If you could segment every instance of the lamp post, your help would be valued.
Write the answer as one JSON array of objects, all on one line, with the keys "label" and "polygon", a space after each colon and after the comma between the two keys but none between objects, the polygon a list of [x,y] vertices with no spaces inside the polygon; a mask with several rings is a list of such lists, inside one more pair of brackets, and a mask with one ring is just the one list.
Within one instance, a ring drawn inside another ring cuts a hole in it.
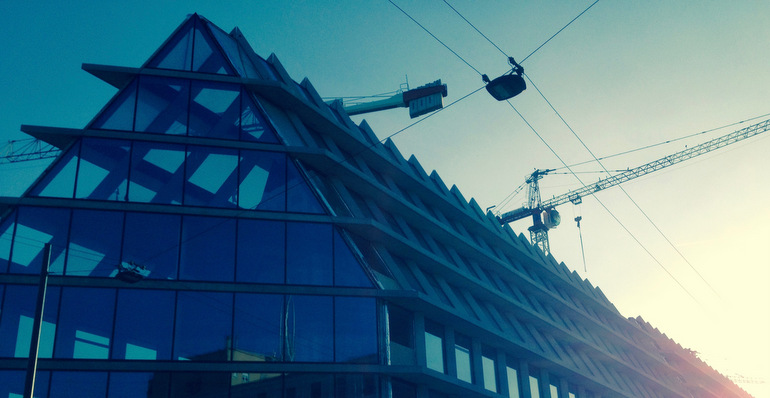
[{"label": "lamp post", "polygon": [[43,260],[41,266],[37,300],[29,353],[25,384],[24,398],[33,398],[39,350],[40,338],[48,279],[51,250],[51,243],[45,243],[43,250]]}]

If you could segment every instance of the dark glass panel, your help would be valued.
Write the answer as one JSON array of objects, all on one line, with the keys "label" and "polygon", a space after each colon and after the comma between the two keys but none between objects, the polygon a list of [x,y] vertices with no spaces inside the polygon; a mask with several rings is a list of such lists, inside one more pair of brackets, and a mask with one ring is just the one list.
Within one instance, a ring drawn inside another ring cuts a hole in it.
[{"label": "dark glass panel", "polygon": [[[0,370],[0,397],[7,398],[22,397],[24,392],[26,372],[19,370]],[[36,390],[35,397],[40,397]]]},{"label": "dark glass panel", "polygon": [[213,40],[206,30],[208,30],[201,21],[197,21],[195,28],[194,48],[193,59],[193,71],[208,73],[225,74],[234,74],[231,68]]},{"label": "dark glass panel", "polygon": [[287,283],[299,285],[332,285],[332,226],[328,224],[302,223],[287,223]]},{"label": "dark glass panel", "polygon": [[113,359],[146,360],[166,360],[171,359],[171,352],[173,329],[173,317],[175,302],[175,293],[170,291],[138,290],[121,289],[118,293],[118,298],[116,314],[115,332],[112,356]]},{"label": "dark glass panel", "polygon": [[34,187],[29,194],[32,196],[72,198],[74,194],[78,157],[80,146],[80,140],[73,145],[62,155],[57,159],[54,165]]},{"label": "dark glass panel", "polygon": [[333,322],[332,297],[322,296],[289,296],[287,303],[287,314],[290,321],[287,342],[285,349],[285,360],[297,362],[332,362],[334,354],[333,345]]},{"label": "dark glass panel", "polygon": [[183,219],[180,267],[180,279],[214,281],[234,281],[235,250],[235,230],[236,224],[235,219],[204,217],[186,216]]},{"label": "dark glass panel", "polygon": [[233,295],[228,293],[196,292],[180,291],[177,298],[176,321],[174,342],[174,359],[181,360],[208,361],[224,361],[228,359],[228,342],[232,335],[232,317]]},{"label": "dark glass panel", "polygon": [[87,372],[59,371],[57,372],[51,372],[50,391],[49,398],[102,398],[106,396],[107,388],[107,379],[108,373],[104,372]]},{"label": "dark glass panel", "polygon": [[326,373],[285,373],[284,392],[284,398],[335,398],[335,386],[334,388],[335,379],[334,374]]},{"label": "dark glass panel", "polygon": [[86,210],[75,209],[72,215],[72,222],[65,274],[76,276],[111,276],[115,274],[120,258],[121,241],[123,229],[123,213],[117,212]]},{"label": "dark glass panel", "polygon": [[287,167],[287,210],[291,212],[310,213],[322,214],[324,211],[317,199],[304,179],[300,174],[293,162],[288,162]]},{"label": "dark glass panel", "polygon": [[239,135],[240,95],[240,86],[232,84],[198,81],[192,81],[189,129],[189,136],[197,136],[238,140]]},{"label": "dark glass panel", "polygon": [[[37,286],[27,285],[22,286],[14,285],[6,285],[5,296],[0,314],[0,353],[0,357],[28,357],[29,353],[37,299]],[[38,358],[51,358],[53,353],[54,340],[60,289],[56,287],[48,287],[46,294],[43,321],[41,329]]]},{"label": "dark glass panel", "polygon": [[16,230],[12,250],[12,256],[9,273],[24,273],[39,274],[43,260],[43,249],[45,243],[51,243],[52,247],[49,271],[54,274],[61,274],[63,270],[70,215],[70,210],[62,209],[35,207],[19,207]]},{"label": "dark glass panel", "polygon": [[231,359],[235,361],[282,361],[282,349],[283,331],[282,320],[284,316],[284,296],[276,295],[246,294],[236,294],[234,320],[234,347]]},{"label": "dark glass panel", "polygon": [[190,18],[179,30],[165,45],[149,63],[148,66],[154,68],[172,69],[181,70],[190,70],[192,62],[192,49],[194,18]]},{"label": "dark glass panel", "polygon": [[184,193],[184,201],[185,205],[220,207],[235,207],[237,202],[236,195],[236,184],[238,176],[238,157],[237,150],[190,146],[188,152],[185,170],[186,178]]},{"label": "dark glass panel", "polygon": [[150,271],[148,278],[157,279],[176,279],[178,262],[180,235],[180,227],[181,217],[176,215],[145,213],[126,213],[123,247],[123,256],[122,261],[128,263],[132,262],[145,268]]},{"label": "dark glass panel", "polygon": [[108,398],[137,398],[141,397],[156,398],[166,398],[168,394],[169,373],[134,373],[112,372],[109,377]]},{"label": "dark glass panel", "polygon": [[129,131],[133,130],[133,124],[136,101],[137,79],[133,79],[131,83],[116,95],[107,108],[103,110],[96,120],[92,123],[91,128],[100,129]]},{"label": "dark glass panel", "polygon": [[6,273],[10,259],[10,253],[13,240],[13,235],[15,227],[16,212],[11,212],[0,224],[0,273]]},{"label": "dark glass panel", "polygon": [[414,348],[414,317],[413,313],[395,305],[388,305],[389,334],[391,342],[410,348]]},{"label": "dark glass panel", "polygon": [[237,267],[236,280],[240,282],[248,282],[281,284],[285,282],[285,222],[241,219],[238,223]]},{"label": "dark glass panel", "polygon": [[135,130],[143,132],[185,135],[187,131],[189,82],[179,79],[150,76],[140,76],[136,115],[135,122]]},{"label": "dark glass panel", "polygon": [[179,372],[171,374],[170,393],[170,398],[225,398],[229,396],[231,374],[222,372]]},{"label": "dark glass panel", "polygon": [[334,244],[334,282],[335,286],[370,287],[372,287],[372,284],[356,257],[354,257],[350,249],[339,233],[335,231]]},{"label": "dark glass panel", "polygon": [[241,140],[250,141],[255,141],[269,143],[279,143],[275,131],[268,121],[264,117],[249,93],[244,90],[242,94],[241,125]]},{"label": "dark glass panel", "polygon": [[279,373],[233,373],[231,379],[231,387],[230,398],[282,398],[283,382],[283,375]]},{"label": "dark glass panel", "polygon": [[56,334],[55,358],[63,358],[108,359],[112,335],[113,318],[115,306],[115,290],[111,289],[70,287],[62,289],[61,307],[59,313],[59,323]]},{"label": "dark glass panel", "polygon": [[371,298],[349,297],[335,297],[335,362],[377,363],[378,359],[377,352],[377,320],[375,299]]},{"label": "dark glass panel", "polygon": [[155,143],[133,142],[129,190],[129,201],[136,202],[145,202],[167,204],[181,204],[184,181],[184,164],[186,156],[185,146],[180,145]]},{"label": "dark glass panel", "polygon": [[376,374],[337,374],[335,380],[335,398],[375,398],[380,396],[378,378]]},{"label": "dark glass panel", "polygon": [[286,207],[285,203],[286,193],[286,156],[281,153],[250,151],[241,151],[240,162],[239,195],[239,207],[247,209],[284,211]]},{"label": "dark glass panel", "polygon": [[255,78],[259,78],[259,76],[248,58],[248,56],[242,52],[236,41],[225,32],[211,24],[206,24],[207,28],[211,31],[213,37],[223,50],[231,65],[235,68],[238,75],[244,77]]},{"label": "dark glass panel", "polygon": [[396,379],[391,379],[391,386],[392,398],[417,398],[417,393],[416,388],[413,384],[409,383]]},{"label": "dark glass panel", "polygon": [[75,197],[80,198],[123,201],[127,199],[127,187],[130,143],[126,141],[83,138],[78,169],[77,184]]}]

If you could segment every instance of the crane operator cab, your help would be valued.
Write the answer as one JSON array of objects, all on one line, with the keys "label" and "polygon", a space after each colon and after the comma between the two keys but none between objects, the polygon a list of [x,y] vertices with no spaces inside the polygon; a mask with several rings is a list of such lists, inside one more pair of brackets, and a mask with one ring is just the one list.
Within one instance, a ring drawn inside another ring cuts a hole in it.
[{"label": "crane operator cab", "polygon": [[515,61],[513,57],[508,57],[509,62],[513,67],[510,72],[507,73],[490,81],[486,74],[482,75],[482,79],[486,84],[487,91],[498,101],[503,101],[511,98],[519,94],[526,89],[526,84],[523,78],[524,69]]}]

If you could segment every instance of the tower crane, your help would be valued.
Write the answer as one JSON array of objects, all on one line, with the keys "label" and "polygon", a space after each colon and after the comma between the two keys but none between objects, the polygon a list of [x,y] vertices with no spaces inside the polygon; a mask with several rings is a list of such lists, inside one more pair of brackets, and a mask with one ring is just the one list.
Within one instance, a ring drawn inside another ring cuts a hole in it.
[{"label": "tower crane", "polygon": [[552,198],[545,201],[541,200],[538,181],[554,169],[536,170],[526,178],[526,182],[529,186],[527,203],[523,207],[499,215],[498,220],[502,225],[531,216],[534,224],[529,228],[531,244],[538,246],[546,255],[550,253],[548,237],[548,230],[556,227],[560,222],[560,217],[555,207],[568,202],[575,204],[581,203],[583,197],[651,173],[726,146],[746,139],[770,130],[770,118],[763,121],[684,150],[627,170],[578,189]]}]

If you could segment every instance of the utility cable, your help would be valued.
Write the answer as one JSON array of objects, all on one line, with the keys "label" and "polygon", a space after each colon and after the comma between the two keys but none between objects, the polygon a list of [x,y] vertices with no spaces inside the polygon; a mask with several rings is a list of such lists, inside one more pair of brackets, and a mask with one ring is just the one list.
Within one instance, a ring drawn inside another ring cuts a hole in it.
[{"label": "utility cable", "polygon": [[574,22],[581,16],[596,4],[600,0],[596,0],[584,10],[563,27],[542,44],[533,51],[520,62],[521,64],[544,46],[570,25]]}]

